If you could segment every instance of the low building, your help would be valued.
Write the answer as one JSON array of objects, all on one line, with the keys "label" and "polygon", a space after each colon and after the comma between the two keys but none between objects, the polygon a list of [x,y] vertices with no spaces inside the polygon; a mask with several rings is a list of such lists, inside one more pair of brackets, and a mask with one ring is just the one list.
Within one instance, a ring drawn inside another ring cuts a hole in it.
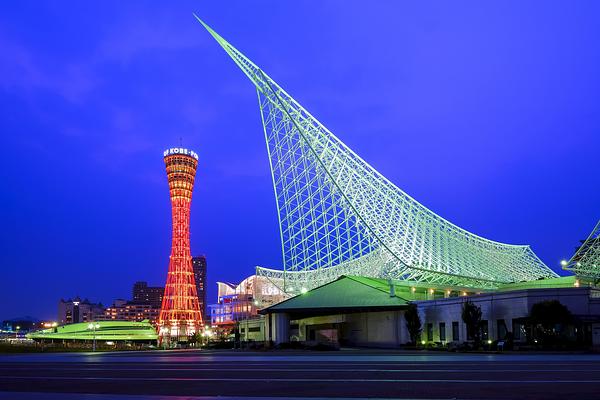
[{"label": "low building", "polygon": [[217,304],[213,304],[209,306],[211,317],[211,325],[226,325],[233,324],[237,321],[251,318],[257,316],[257,308],[254,302],[252,294],[239,293],[241,294],[232,294],[219,296]]},{"label": "low building", "polygon": [[80,296],[73,299],[69,299],[67,300],[61,299],[58,304],[58,320],[59,324],[67,324],[92,321],[100,317],[104,314],[104,306],[100,303],[93,303],[86,299],[81,300]]},{"label": "low building", "polygon": [[158,338],[156,330],[148,321],[135,322],[125,321],[97,321],[93,323],[79,323],[69,324],[41,330],[27,334],[26,337],[37,341],[51,342],[54,341],[62,341],[89,342],[93,340],[111,342],[127,342],[150,343],[155,344]]},{"label": "low building", "polygon": [[266,317],[266,325],[265,329],[267,340],[277,344],[292,341],[362,346],[395,347],[408,341],[408,336],[404,327],[403,313],[409,302],[402,294],[415,297],[418,293],[408,288],[391,287],[386,280],[360,277],[343,276],[334,281],[262,310]]},{"label": "low building", "polygon": [[[567,287],[527,288],[485,293],[467,298],[474,304],[480,308],[482,313],[481,328],[482,340],[487,341],[507,340],[508,332],[512,333],[513,340],[517,343],[527,343],[529,333],[526,329],[529,315],[533,305],[542,301],[555,300],[566,306],[578,322],[581,330],[571,332],[573,339],[585,343],[592,343],[592,329],[595,324],[600,324],[600,289],[588,286],[576,287]],[[446,344],[450,342],[462,342],[473,339],[468,336],[466,327],[461,318],[462,308],[466,298],[424,301],[418,303],[423,323],[423,340],[440,344]]]},{"label": "low building", "polygon": [[0,327],[0,331],[8,333],[28,332],[32,330],[36,329],[40,326],[41,322],[31,317],[24,317],[22,318],[16,318],[2,321],[2,325]]},{"label": "low building", "polygon": [[339,345],[381,347],[392,348],[407,344],[410,340],[404,315],[409,303],[416,303],[423,326],[422,339],[426,342],[445,345],[451,342],[461,343],[469,340],[466,327],[461,316],[463,302],[469,300],[481,308],[484,340],[504,340],[511,331],[515,342],[527,343],[527,334],[524,325],[534,304],[546,300],[557,300],[568,308],[576,318],[580,327],[578,339],[587,345],[600,345],[600,337],[595,338],[594,331],[600,329],[600,289],[591,285],[583,285],[575,276],[506,285],[495,291],[475,292],[466,288],[448,288],[408,284],[404,282],[353,276],[343,276],[334,281],[260,311],[266,316],[264,329],[266,341],[281,343],[292,341],[309,342],[324,342]]},{"label": "low building", "polygon": [[284,293],[269,283],[267,278],[262,276],[252,275],[245,279],[240,284],[235,284],[224,282],[217,282],[218,288],[218,303],[209,305],[211,320],[211,325],[228,325],[235,324],[235,322],[254,318],[258,317],[258,310],[268,307],[281,301],[286,298]]}]

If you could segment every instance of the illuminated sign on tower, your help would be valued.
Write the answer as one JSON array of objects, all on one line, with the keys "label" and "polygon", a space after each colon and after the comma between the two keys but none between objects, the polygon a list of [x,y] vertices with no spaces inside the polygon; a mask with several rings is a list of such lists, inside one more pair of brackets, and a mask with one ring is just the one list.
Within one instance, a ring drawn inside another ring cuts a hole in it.
[{"label": "illuminated sign on tower", "polygon": [[187,149],[179,148],[172,148],[164,151],[164,159],[166,166],[172,209],[172,247],[166,284],[159,319],[159,332],[161,337],[166,336],[170,338],[184,338],[198,331],[203,324],[195,282],[190,249],[190,209],[198,157],[196,153]]}]

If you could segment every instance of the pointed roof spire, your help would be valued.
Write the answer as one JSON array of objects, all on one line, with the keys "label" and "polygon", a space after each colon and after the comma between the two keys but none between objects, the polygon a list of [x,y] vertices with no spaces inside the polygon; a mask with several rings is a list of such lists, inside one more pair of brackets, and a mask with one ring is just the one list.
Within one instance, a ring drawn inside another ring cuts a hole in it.
[{"label": "pointed roof spire", "polygon": [[238,50],[217,33],[194,13],[193,14],[198,21],[211,35],[227,53],[244,73],[248,76],[258,89],[262,91],[266,79],[268,78],[264,72]]},{"label": "pointed roof spire", "polygon": [[194,15],[255,85],[259,93],[259,104],[268,149],[279,216],[284,272],[262,269],[261,276],[281,278],[285,291],[303,287],[310,288],[343,274],[375,276],[384,279],[412,280],[454,286],[493,288],[505,283],[557,277],[527,246],[504,244],[486,239],[462,229],[439,216],[405,193],[355,153],[245,56]]},{"label": "pointed roof spire", "polygon": [[230,44],[218,34],[209,26],[203,21],[194,13],[193,14],[194,16],[200,23],[213,37],[219,44],[225,48],[226,45]]}]

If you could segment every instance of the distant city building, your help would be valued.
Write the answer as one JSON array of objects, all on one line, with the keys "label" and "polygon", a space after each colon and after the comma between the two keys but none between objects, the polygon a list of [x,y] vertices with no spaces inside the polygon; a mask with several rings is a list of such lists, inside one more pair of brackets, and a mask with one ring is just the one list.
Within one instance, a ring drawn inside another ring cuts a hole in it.
[{"label": "distant city building", "polygon": [[164,287],[150,287],[147,282],[143,281],[139,281],[134,283],[132,291],[132,303],[141,304],[145,304],[150,305],[154,307],[160,308],[162,304],[162,300],[164,292]]},{"label": "distant city building", "polygon": [[218,288],[218,303],[209,305],[211,317],[211,324],[214,326],[233,325],[238,321],[254,318],[258,317],[258,310],[280,302],[286,298],[285,294],[276,287],[265,277],[253,275],[243,280],[240,284],[235,284],[224,282],[217,282]]},{"label": "distant city building", "polygon": [[58,306],[58,320],[59,324],[67,324],[92,321],[104,315],[104,306],[100,303],[92,303],[87,299],[82,300],[78,297],[66,300],[60,299]]},{"label": "distant city building", "polygon": [[257,309],[253,302],[253,294],[239,293],[241,294],[235,294],[220,296],[217,304],[212,304],[209,306],[211,314],[211,325],[228,325],[233,324],[237,321],[245,319],[248,319],[257,315]]},{"label": "distant city building", "polygon": [[208,324],[209,322],[207,319],[207,295],[206,288],[207,266],[206,256],[201,255],[192,258],[192,264],[194,275],[195,283],[199,300],[199,304],[201,313],[204,324]]},{"label": "distant city building", "polygon": [[156,324],[160,311],[160,305],[145,304],[136,302],[132,302],[121,299],[118,299],[114,301],[113,305],[105,309],[104,314],[99,320],[108,320],[140,322],[140,321],[149,320],[154,325]]},{"label": "distant city building", "polygon": [[34,318],[28,317],[22,318],[16,318],[2,321],[2,324],[0,328],[0,331],[11,332],[26,332],[37,329],[40,325],[39,321],[35,320]]}]

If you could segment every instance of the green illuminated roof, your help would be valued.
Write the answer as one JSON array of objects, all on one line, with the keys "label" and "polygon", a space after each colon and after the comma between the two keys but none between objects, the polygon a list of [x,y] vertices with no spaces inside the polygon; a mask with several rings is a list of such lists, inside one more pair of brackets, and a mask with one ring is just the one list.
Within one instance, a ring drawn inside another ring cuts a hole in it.
[{"label": "green illuminated roof", "polygon": [[562,277],[543,279],[533,281],[519,282],[502,285],[496,290],[500,291],[507,291],[527,289],[557,288],[566,287],[574,287],[579,280],[574,276],[566,276]]},{"label": "green illuminated roof", "polygon": [[89,328],[89,322],[62,325],[57,327],[41,330],[27,334],[25,337],[36,340],[44,339],[53,340],[93,340],[95,335],[96,340],[117,341],[148,341],[157,340],[158,336],[155,328],[147,321],[138,322],[126,321],[95,321],[98,327],[95,331]]},{"label": "green illuminated roof", "polygon": [[[283,312],[296,313],[309,312],[313,313],[326,312],[333,312],[372,311],[402,308],[412,301],[431,300],[466,295],[480,294],[481,292],[458,287],[429,285],[425,286],[416,282],[394,281],[378,278],[373,278],[361,276],[342,276],[336,280],[291,298],[261,311],[262,314]],[[565,288],[589,284],[573,276],[562,277],[506,284],[495,290],[489,290],[483,292],[500,292],[531,289]]]},{"label": "green illuminated roof", "polygon": [[351,276],[343,276],[338,279],[265,309],[263,312],[287,312],[313,310],[334,310],[338,311],[354,309],[354,310],[380,308],[399,308],[408,304],[408,300],[397,295],[390,296],[390,286],[385,279]]}]

